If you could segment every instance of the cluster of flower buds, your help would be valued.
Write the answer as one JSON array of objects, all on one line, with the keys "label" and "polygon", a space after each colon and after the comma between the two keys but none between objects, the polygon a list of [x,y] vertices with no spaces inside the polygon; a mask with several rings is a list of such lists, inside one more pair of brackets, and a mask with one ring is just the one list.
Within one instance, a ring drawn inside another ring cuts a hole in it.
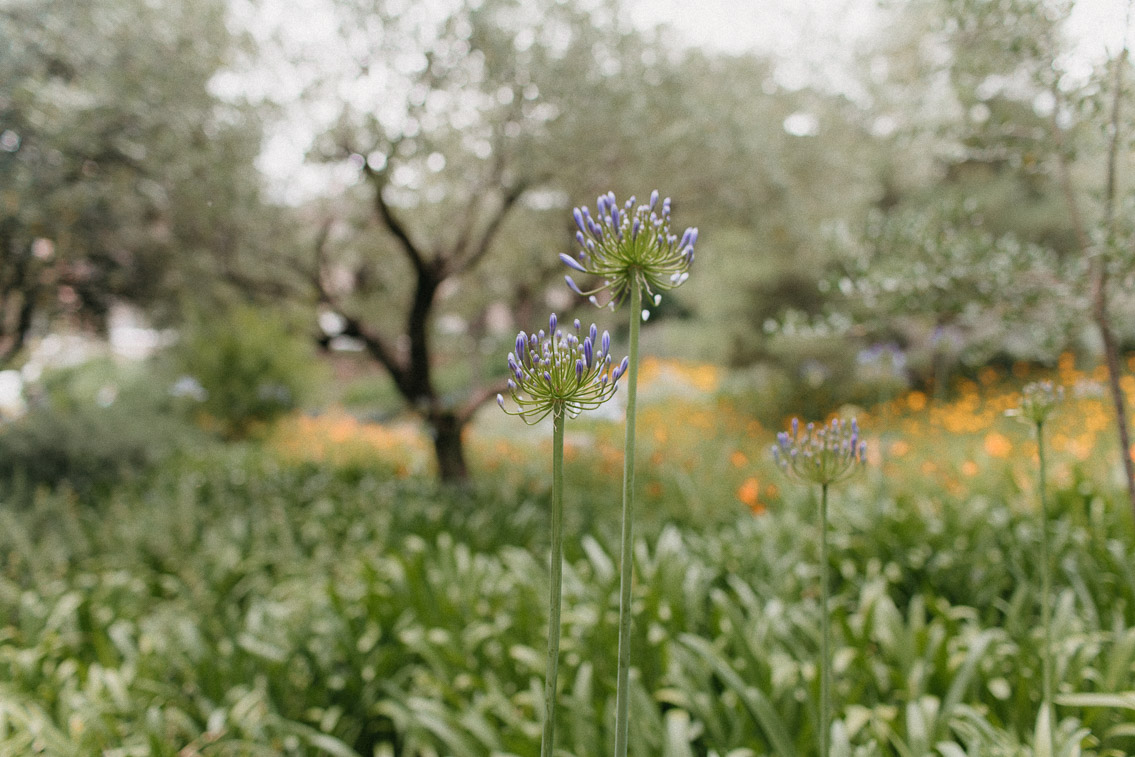
[{"label": "cluster of flower buds", "polygon": [[1050,381],[1041,381],[1027,384],[1023,389],[1021,402],[1019,406],[1006,412],[1006,415],[1015,416],[1027,422],[1037,425],[1042,425],[1062,401],[1064,397],[1064,387],[1056,386]]},{"label": "cluster of flower buds", "polygon": [[866,443],[859,439],[859,430],[855,418],[848,423],[834,418],[829,425],[807,424],[801,436],[799,420],[794,418],[791,423],[791,432],[780,432],[777,437],[777,444],[772,446],[772,454],[775,462],[783,471],[803,481],[824,485],[832,484],[849,478],[865,465],[866,453]]},{"label": "cluster of flower buds", "polygon": [[616,392],[618,379],[628,370],[628,359],[624,357],[620,364],[612,369],[609,332],[604,331],[600,337],[594,323],[584,335],[579,320],[574,320],[574,334],[558,328],[557,315],[551,314],[549,328],[530,335],[522,331],[516,336],[515,351],[508,355],[509,378],[508,383],[509,393],[519,409],[514,412],[507,410],[503,395],[497,394],[498,404],[510,414],[520,416],[527,424],[535,424],[557,409],[574,418],[581,412],[597,408]]},{"label": "cluster of flower buds", "polygon": [[576,257],[561,253],[561,260],[574,271],[598,277],[602,285],[590,290],[582,290],[569,274],[565,278],[569,287],[578,294],[589,297],[592,304],[600,305],[596,295],[605,290],[612,296],[607,304],[613,309],[621,303],[635,286],[642,286],[654,305],[660,304],[661,292],[675,288],[687,280],[698,234],[697,228],[687,228],[680,238],[670,232],[670,198],[659,201],[659,192],[654,190],[648,203],[636,206],[634,195],[620,208],[613,193],[607,193],[597,199],[597,215],[593,217],[586,206],[573,209],[579,250]]}]

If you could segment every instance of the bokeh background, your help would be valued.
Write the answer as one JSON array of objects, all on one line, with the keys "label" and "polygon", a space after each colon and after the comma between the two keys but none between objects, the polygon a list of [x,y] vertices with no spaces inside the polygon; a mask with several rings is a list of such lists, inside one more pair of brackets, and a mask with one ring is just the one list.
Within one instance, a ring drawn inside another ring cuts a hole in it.
[{"label": "bokeh background", "polygon": [[[574,252],[572,209],[605,194],[672,197],[675,226],[701,229],[690,280],[651,308],[644,326],[639,456],[640,517],[634,755],[674,757],[808,754],[814,739],[816,538],[810,493],[778,475],[766,450],[791,417],[858,416],[871,463],[836,512],[837,747],[847,755],[1032,755],[1038,709],[1036,438],[1006,415],[1027,381],[1053,380],[1068,398],[1048,428],[1056,551],[1062,755],[1134,753],[1135,605],[1131,410],[1135,397],[1134,75],[1127,51],[1130,4],[1105,0],[783,0],[779,2],[604,0],[0,0],[0,754],[158,754],[515,755],[538,744],[550,427],[527,427],[495,408],[517,330],[578,318],[612,331],[615,353],[626,350],[625,315],[593,308],[566,289],[559,254]],[[564,749],[580,757],[605,750],[613,701],[612,602],[624,408],[618,400],[567,428],[568,546]]]}]

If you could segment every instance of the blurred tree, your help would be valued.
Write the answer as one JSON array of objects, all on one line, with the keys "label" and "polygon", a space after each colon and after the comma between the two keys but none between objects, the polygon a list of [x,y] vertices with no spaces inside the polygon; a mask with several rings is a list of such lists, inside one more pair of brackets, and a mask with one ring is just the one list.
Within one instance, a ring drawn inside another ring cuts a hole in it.
[{"label": "blurred tree", "polygon": [[[1135,509],[1135,479],[1119,359],[1122,332],[1117,334],[1111,280],[1118,273],[1131,283],[1130,243],[1118,221],[1119,175],[1133,167],[1122,134],[1130,131],[1130,115],[1121,118],[1127,57],[1125,49],[1097,72],[1085,71],[1063,29],[1072,4],[1063,0],[922,0],[897,6],[897,24],[888,31],[889,42],[871,63],[869,81],[879,121],[885,121],[895,156],[885,183],[892,188],[860,241],[848,245],[837,288],[854,294],[867,317],[873,308],[930,321],[931,338],[951,328],[973,360],[981,361],[997,350],[1028,358],[1054,357],[1056,352],[1073,346],[1087,324],[1094,326],[1107,368],[1131,505]],[[1130,312],[1134,304],[1129,297],[1123,305]]]},{"label": "blurred tree", "polygon": [[253,161],[259,149],[259,124],[238,106],[226,104],[210,89],[214,74],[233,60],[236,45],[225,23],[226,4],[220,0],[188,4],[157,4],[143,0],[13,0],[0,6],[0,171],[0,366],[15,359],[34,328],[47,329],[61,316],[86,327],[102,328],[112,302],[126,301],[169,314],[173,288],[193,276],[197,262],[189,252],[233,243],[241,228],[240,212],[259,205]]},{"label": "blurred tree", "polygon": [[348,76],[335,78],[313,96],[342,104],[337,123],[316,141],[311,159],[352,167],[359,179],[342,200],[311,205],[319,229],[313,259],[300,264],[335,328],[329,336],[353,337],[390,375],[404,401],[424,419],[433,437],[440,479],[459,483],[469,477],[461,436],[477,408],[503,388],[505,330],[543,321],[548,306],[564,311],[577,305],[563,285],[557,252],[571,249],[571,205],[608,189],[629,193],[668,185],[671,167],[659,140],[673,139],[659,104],[678,81],[661,48],[623,25],[614,2],[587,9],[568,2],[499,0],[451,4],[446,15],[436,15],[406,3],[337,1],[342,47],[356,66]]}]

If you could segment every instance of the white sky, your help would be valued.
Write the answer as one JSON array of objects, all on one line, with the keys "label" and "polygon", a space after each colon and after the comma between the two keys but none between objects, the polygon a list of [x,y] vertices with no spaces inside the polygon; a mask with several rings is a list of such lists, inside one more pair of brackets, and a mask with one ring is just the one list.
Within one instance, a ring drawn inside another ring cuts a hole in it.
[{"label": "white sky", "polygon": [[[690,46],[701,46],[727,53],[759,52],[778,59],[777,78],[786,87],[802,86],[819,79],[837,83],[855,47],[876,30],[882,18],[874,0],[628,0],[632,19],[640,27],[667,22]],[[332,39],[334,32],[321,9],[322,0],[279,0],[260,4],[254,22],[248,14],[252,6],[233,0],[238,19],[251,25],[258,35],[277,28],[288,39],[326,56],[335,46],[320,41]],[[313,181],[310,167],[303,166],[303,156],[312,135],[313,122],[333,115],[311,112],[278,130],[267,142],[260,164],[280,199],[299,201]],[[1120,48],[1128,0],[1077,0],[1067,27],[1085,61],[1098,59]],[[240,89],[272,93],[277,102],[299,94],[294,77],[270,74],[253,83],[244,78]],[[339,177],[323,177],[332,184],[350,180],[353,175],[344,173]]]}]

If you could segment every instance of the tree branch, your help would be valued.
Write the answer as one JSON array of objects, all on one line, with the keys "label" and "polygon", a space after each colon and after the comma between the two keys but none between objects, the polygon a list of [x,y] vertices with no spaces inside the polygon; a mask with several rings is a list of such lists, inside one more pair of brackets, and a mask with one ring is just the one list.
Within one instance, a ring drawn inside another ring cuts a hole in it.
[{"label": "tree branch", "polygon": [[412,240],[406,227],[394,213],[384,198],[383,191],[386,185],[386,171],[377,171],[364,162],[363,171],[373,188],[374,198],[374,208],[380,220],[388,231],[394,236],[403,252],[418,273],[422,274],[428,267],[428,262],[420,247]]},{"label": "tree branch", "polygon": [[[1117,156],[1120,137],[1120,117],[1123,83],[1123,71],[1127,64],[1128,49],[1126,41],[1117,59],[1111,112],[1104,199],[1104,229],[1106,237],[1103,249],[1092,259],[1092,311],[1102,340],[1109,381],[1109,389],[1113,402],[1130,505],[1135,512],[1135,462],[1132,457],[1125,396],[1120,383],[1121,369],[1118,350],[1109,315],[1108,300],[1109,261],[1111,251],[1115,243],[1114,210],[1118,179],[1117,174]],[[1128,20],[1130,20],[1131,2],[1128,3]]]},{"label": "tree branch", "polygon": [[453,259],[446,276],[463,274],[474,268],[487,254],[491,250],[494,239],[504,221],[517,202],[527,190],[529,185],[527,181],[521,181],[506,190],[500,208],[493,214],[475,246],[462,257]]}]

